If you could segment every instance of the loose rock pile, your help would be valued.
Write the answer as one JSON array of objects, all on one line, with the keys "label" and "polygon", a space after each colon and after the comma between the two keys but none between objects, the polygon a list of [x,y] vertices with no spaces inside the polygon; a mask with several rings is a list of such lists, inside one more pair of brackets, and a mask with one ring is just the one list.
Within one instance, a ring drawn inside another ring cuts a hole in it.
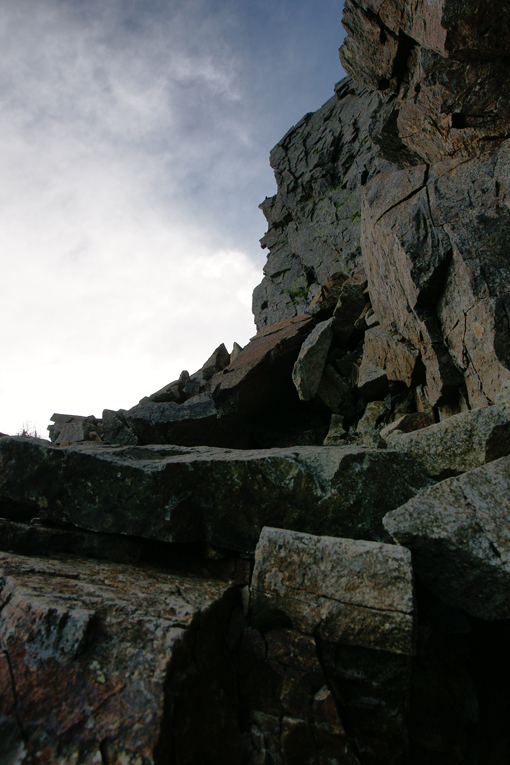
[{"label": "loose rock pile", "polygon": [[406,765],[501,765],[510,762],[510,260],[508,255],[510,191],[510,11],[495,2],[443,0],[345,0],[344,22],[348,35],[339,55],[350,76],[337,85],[332,100],[292,128],[271,153],[279,191],[261,205],[270,226],[261,244],[269,249],[264,279],[253,295],[257,333],[245,348],[219,346],[198,372],[182,376],[127,410],[104,410],[101,418],[54,414],[49,441],[0,435],[0,764],[95,763],[126,765]]}]

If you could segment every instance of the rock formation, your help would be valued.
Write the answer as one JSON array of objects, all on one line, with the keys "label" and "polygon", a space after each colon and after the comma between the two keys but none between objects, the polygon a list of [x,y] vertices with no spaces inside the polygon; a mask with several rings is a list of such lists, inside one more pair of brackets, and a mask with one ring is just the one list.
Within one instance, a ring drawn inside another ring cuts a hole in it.
[{"label": "rock formation", "polygon": [[53,414],[49,441],[0,435],[0,764],[225,765],[501,765],[510,762],[510,499],[510,75],[510,9],[490,0],[345,0],[343,23],[348,33],[339,55],[348,74],[322,109],[305,116],[270,153],[279,191],[261,204],[269,228],[261,243],[269,251],[263,279],[252,297],[257,333],[245,348],[219,346],[196,373],[187,372],[127,410],[104,410],[102,417]]}]

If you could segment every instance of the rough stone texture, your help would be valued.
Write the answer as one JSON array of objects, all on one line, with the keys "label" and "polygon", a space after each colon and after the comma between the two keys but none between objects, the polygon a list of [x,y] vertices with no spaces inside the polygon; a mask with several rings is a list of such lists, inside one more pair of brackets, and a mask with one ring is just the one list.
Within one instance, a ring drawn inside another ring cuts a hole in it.
[{"label": "rough stone texture", "polygon": [[[0,599],[0,682],[7,691],[1,696],[4,713],[0,720],[4,730],[11,719],[1,744],[5,752],[3,762],[36,763],[125,763],[129,765],[149,765],[155,762],[195,763],[203,761],[236,765],[242,761],[242,744],[237,722],[236,686],[233,667],[224,646],[225,623],[235,595],[231,585],[105,562],[100,565],[77,557],[48,560],[0,553],[1,582]],[[11,690],[17,704],[13,720]],[[23,751],[25,756],[16,760],[16,753]]]},{"label": "rough stone texture", "polygon": [[50,440],[57,444],[67,444],[90,440],[95,441],[101,441],[102,431],[102,422],[92,415],[88,416],[69,415],[54,413],[51,418],[52,423],[48,428]]},{"label": "rough stone texture", "polygon": [[379,158],[376,150],[368,138],[370,119],[380,109],[382,101],[379,95],[361,88],[351,80],[345,79],[336,86],[336,95],[314,114],[307,114],[271,151],[270,162],[275,171],[278,191],[274,197],[266,199],[260,206],[268,222],[268,231],[260,243],[270,251],[264,270],[265,278],[253,293],[253,311],[258,329],[303,312],[329,277],[340,272],[347,276],[358,269],[360,262],[360,227],[361,186],[378,172],[391,169],[393,165]]},{"label": "rough stone texture", "polygon": [[307,337],[302,346],[292,372],[292,378],[300,399],[304,401],[310,400],[316,395],[322,376],[333,334],[334,319],[332,318],[318,324]]},{"label": "rough stone texture", "polygon": [[157,444],[174,443],[188,445],[196,443],[207,443],[216,440],[217,411],[213,399],[182,405],[171,402],[160,403],[150,402],[138,405],[127,411],[122,411],[123,417],[140,444]]},{"label": "rough stone texture", "polygon": [[413,554],[413,564],[420,577],[441,599],[481,619],[508,619],[510,615],[510,537],[508,523],[510,508],[510,457],[504,457],[484,466],[441,482],[386,516],[384,520],[385,527],[397,542],[410,548]]},{"label": "rough stone texture", "polygon": [[413,412],[411,413],[406,413],[385,427],[381,429],[380,434],[381,438],[389,441],[393,435],[398,435],[412,432],[429,426],[434,424],[434,418],[431,413],[419,412]]},{"label": "rough stone texture", "polygon": [[[312,670],[319,655],[322,670],[332,691],[340,717],[362,763],[369,765],[395,765],[406,762],[407,738],[405,722],[409,701],[410,679],[410,658],[407,654],[413,650],[413,588],[409,552],[396,546],[292,533],[284,530],[265,528],[257,547],[251,601],[255,614],[254,625],[263,632],[267,647],[266,661],[259,642],[259,661],[251,663],[252,675],[245,676],[252,689],[283,687],[274,678],[275,666],[266,666],[273,660]],[[258,691],[259,708],[272,715],[278,715],[278,708],[266,693]],[[288,682],[283,684],[287,699],[295,699],[297,687]],[[309,745],[304,748],[304,758],[289,759],[290,763],[307,763],[312,751]],[[282,620],[287,620],[286,629],[281,629]],[[322,682],[316,673],[316,687]],[[253,638],[259,633],[252,629]]]},{"label": "rough stone texture", "polygon": [[14,437],[0,440],[0,495],[35,508],[43,519],[70,523],[85,529],[184,543],[201,542],[235,550],[254,550],[262,527],[270,523],[311,533],[379,540],[388,540],[380,519],[390,510],[404,503],[429,481],[424,471],[408,455],[354,447],[296,447],[289,449],[238,451],[202,447],[148,446],[118,447],[83,445],[59,448],[42,441]]},{"label": "rough stone texture", "polygon": [[[445,162],[426,178],[424,166],[377,177],[365,190],[362,241],[370,291],[375,309],[385,330],[398,334],[420,352],[425,371],[428,400],[434,404],[465,381],[471,406],[479,406],[493,402],[509,376],[510,334],[506,308],[510,283],[506,255],[509,225],[507,207],[509,150],[506,144],[501,149],[487,154],[483,158],[466,162]],[[401,378],[409,382],[408,364],[403,360]]]},{"label": "rough stone texture", "polygon": [[286,530],[265,527],[261,533],[255,554],[255,565],[252,582],[252,607],[256,613],[267,608],[281,609],[290,619],[295,629],[310,635],[319,634],[322,639],[397,653],[411,654],[413,650],[413,593],[411,559],[410,552],[399,546],[297,533]]},{"label": "rough stone texture", "polygon": [[510,403],[476,409],[453,416],[443,421],[415,431],[406,433],[394,433],[386,436],[388,444],[392,448],[407,452],[420,462],[429,474],[436,477],[444,477],[458,474],[471,470],[500,457],[510,454]]},{"label": "rough stone texture", "polygon": [[461,8],[455,0],[450,3],[424,0],[414,3],[396,1],[382,3],[378,0],[345,0],[343,22],[348,34],[339,54],[345,70],[359,82],[383,92],[386,102],[373,122],[371,133],[386,155],[394,161],[396,152],[411,165],[418,156],[428,161],[436,161],[448,156],[471,156],[487,148],[490,142],[507,137],[510,123],[509,97],[510,83],[507,64],[509,12],[496,1],[484,3],[474,0]]},{"label": "rough stone texture", "polygon": [[138,563],[140,556],[140,545],[137,541],[116,535],[85,532],[81,530],[50,528],[35,524],[20,523],[0,518],[0,550],[28,555],[47,555],[63,553],[71,553],[101,559],[105,559],[125,563]]},{"label": "rough stone texture", "polygon": [[335,761],[340,765],[359,765],[339,716],[333,695],[329,689],[318,657],[314,638],[290,629],[273,627],[262,632],[250,627],[244,632],[238,656],[239,683],[241,708],[245,707],[248,720],[249,764],[270,763],[277,765],[326,765]]},{"label": "rough stone texture", "polygon": [[411,343],[402,342],[402,338],[380,326],[376,326],[367,330],[364,337],[364,355],[369,363],[383,369],[388,380],[401,380],[410,388],[419,352]]},{"label": "rough stone texture", "polygon": [[200,370],[206,380],[210,379],[214,374],[223,370],[230,362],[230,356],[224,344],[222,344],[217,348],[216,348],[209,358],[204,364]]},{"label": "rough stone texture", "polygon": [[332,414],[330,422],[330,426],[326,437],[323,444],[332,446],[341,445],[347,434],[347,432],[343,426],[343,416],[336,414]]},{"label": "rough stone texture", "polygon": [[134,445],[138,443],[138,438],[129,426],[122,412],[116,412],[112,410],[106,409],[102,412],[103,431],[102,440],[106,443],[111,443],[123,445]]}]

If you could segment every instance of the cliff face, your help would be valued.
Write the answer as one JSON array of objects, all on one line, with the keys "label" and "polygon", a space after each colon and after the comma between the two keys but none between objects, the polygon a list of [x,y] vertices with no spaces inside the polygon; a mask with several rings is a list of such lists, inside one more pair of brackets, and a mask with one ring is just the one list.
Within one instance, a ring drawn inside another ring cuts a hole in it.
[{"label": "cliff face", "polygon": [[49,441],[0,436],[0,764],[95,763],[126,765],[224,765],[413,765],[509,763],[510,759],[510,565],[510,217],[509,11],[494,0],[345,0],[344,22],[348,35],[339,55],[350,76],[337,85],[333,99],[292,128],[270,154],[279,192],[261,204],[270,226],[261,244],[269,249],[264,279],[253,295],[258,333],[245,348],[217,348],[199,371],[181,376],[128,410],[104,410],[102,418],[54,414]]},{"label": "cliff face", "polygon": [[275,173],[278,191],[274,197],[266,199],[260,206],[268,221],[269,228],[261,243],[269,252],[262,283],[254,290],[253,311],[258,329],[303,313],[327,278],[338,272],[348,274],[358,269],[362,263],[360,240],[361,194],[363,186],[378,173],[395,169],[393,164],[382,159],[369,137],[369,125],[384,104],[378,93],[359,86],[352,80],[343,80],[336,88],[336,94],[316,113],[306,115],[277,145],[270,154],[270,161]]}]

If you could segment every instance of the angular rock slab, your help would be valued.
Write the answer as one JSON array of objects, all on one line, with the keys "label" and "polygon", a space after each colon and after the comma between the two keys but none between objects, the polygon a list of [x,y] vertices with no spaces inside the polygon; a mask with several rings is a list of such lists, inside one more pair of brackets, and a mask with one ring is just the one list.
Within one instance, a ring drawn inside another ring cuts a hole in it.
[{"label": "angular rock slab", "polygon": [[295,387],[301,400],[306,401],[310,400],[316,395],[321,379],[333,335],[333,327],[334,319],[330,318],[329,320],[319,323],[305,339],[293,368],[292,376]]},{"label": "angular rock slab", "polygon": [[365,541],[318,536],[265,527],[262,531],[255,555],[255,565],[252,582],[252,607],[255,612],[267,609],[280,609],[289,617],[294,628],[307,634],[318,634],[325,640],[395,653],[413,654],[413,578],[410,552],[402,547]]},{"label": "angular rock slab", "polygon": [[89,530],[122,534],[182,543],[207,542],[215,546],[244,551],[254,550],[263,526],[271,524],[304,532],[384,541],[389,540],[380,520],[390,510],[403,504],[430,481],[424,470],[407,454],[359,447],[306,447],[245,451],[206,447],[77,445],[59,449],[41,440],[12,437],[0,439],[0,495],[33,506],[45,520],[64,522]]},{"label": "angular rock slab", "polygon": [[[237,724],[235,682],[224,644],[224,632],[234,593],[232,585],[116,564],[94,562],[76,557],[53,560],[0,553],[0,681],[16,700],[16,719],[7,731],[5,715],[0,722],[3,738],[0,748],[6,763],[124,763],[128,765],[151,765],[154,761],[230,763],[236,765],[242,760],[242,747]],[[0,709],[8,715],[13,705],[3,693]],[[198,735],[206,729],[208,737]]]},{"label": "angular rock slab", "polygon": [[411,454],[425,469],[430,475],[438,477],[458,474],[474,469],[498,458],[510,454],[510,404],[502,404],[472,410],[458,414],[438,423],[407,433],[396,433],[387,436],[387,444],[393,448]]},{"label": "angular rock slab", "polygon": [[411,549],[415,571],[426,584],[444,601],[476,617],[487,619],[510,619],[510,457],[507,456],[464,474],[444,480],[390,513],[384,518],[384,526],[397,542]]}]

